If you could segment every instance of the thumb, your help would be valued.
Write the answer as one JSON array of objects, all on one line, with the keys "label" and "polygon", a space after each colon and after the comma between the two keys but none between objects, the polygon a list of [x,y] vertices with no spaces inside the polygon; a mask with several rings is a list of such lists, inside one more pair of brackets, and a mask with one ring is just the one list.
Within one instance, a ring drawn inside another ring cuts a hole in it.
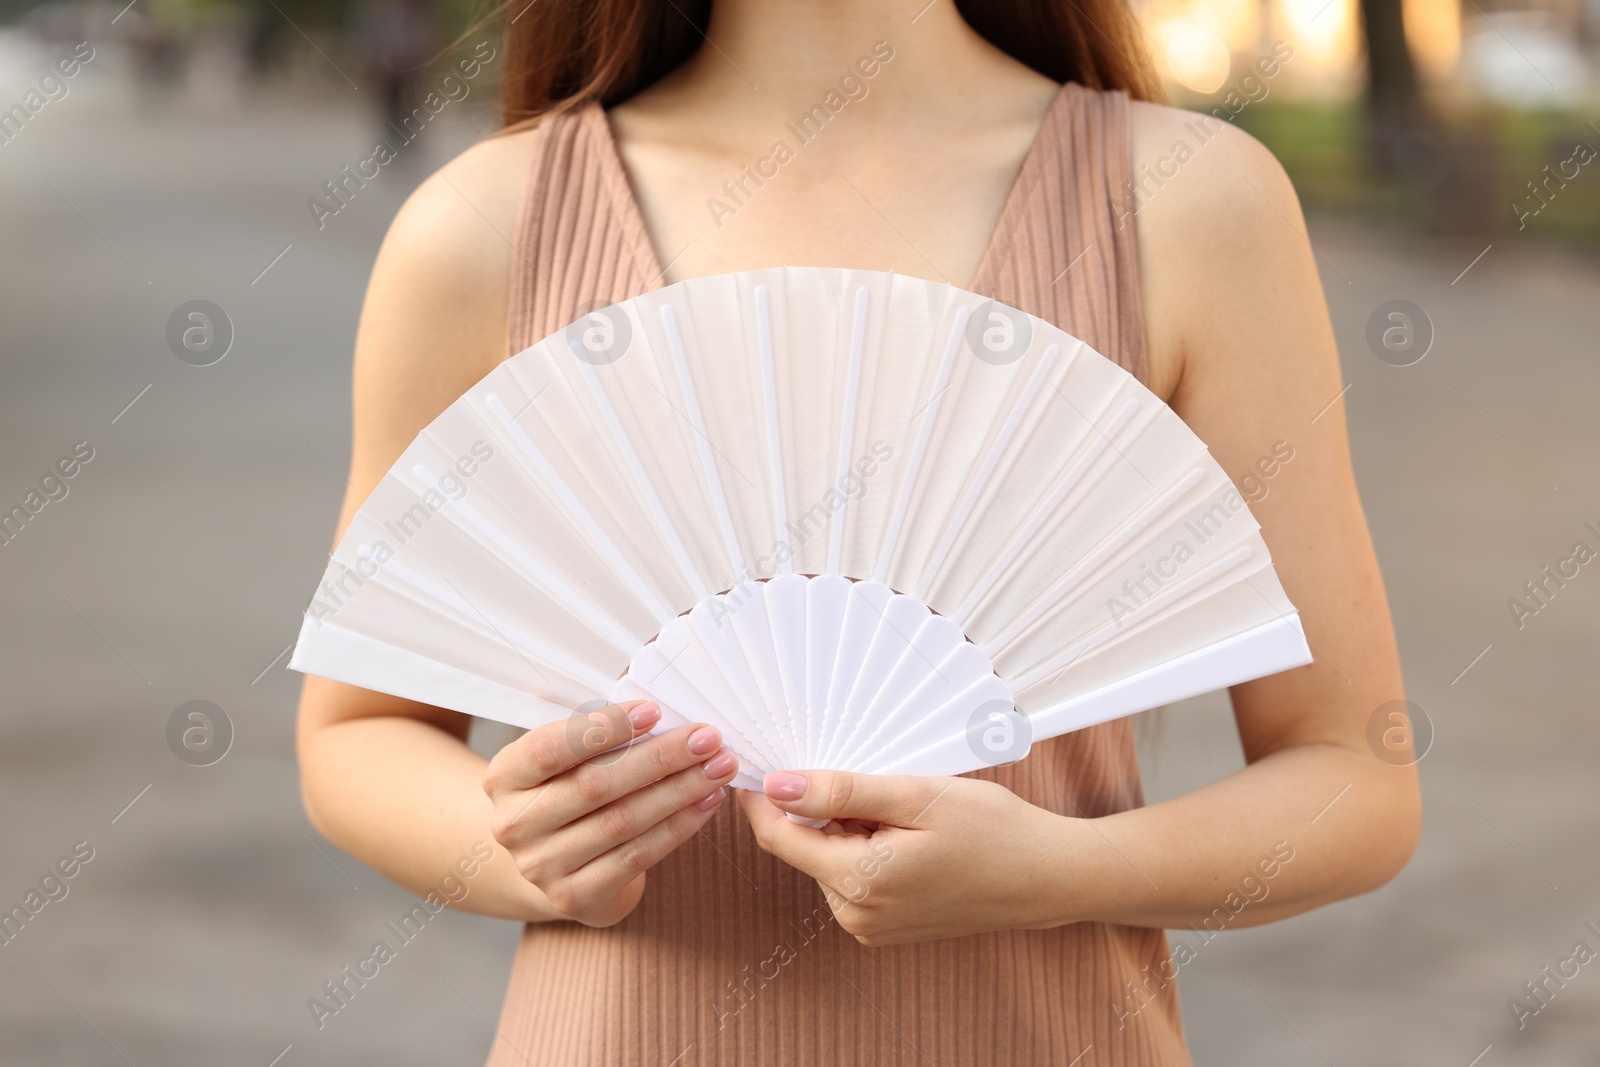
[{"label": "thumb", "polygon": [[765,775],[763,790],[767,798],[780,809],[800,817],[823,820],[863,819],[908,828],[917,828],[922,816],[949,784],[946,780],[935,778],[863,774],[841,771],[809,770],[801,772],[776,772]]}]

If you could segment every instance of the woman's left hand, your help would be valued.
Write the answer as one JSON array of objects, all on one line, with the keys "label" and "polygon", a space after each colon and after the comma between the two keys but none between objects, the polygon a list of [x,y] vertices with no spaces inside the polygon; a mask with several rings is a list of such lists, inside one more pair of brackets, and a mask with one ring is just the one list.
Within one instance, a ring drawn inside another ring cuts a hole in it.
[{"label": "woman's left hand", "polygon": [[[1074,820],[1034,806],[999,784],[975,779],[869,775],[835,771],[767,774],[764,795],[739,790],[739,800],[762,848],[817,880],[841,926],[865,946],[879,946],[954,937],[1001,929],[1053,927],[1071,921],[1061,903],[1066,899],[1068,835]],[[831,820],[819,830],[787,819],[785,812],[815,820]]]}]

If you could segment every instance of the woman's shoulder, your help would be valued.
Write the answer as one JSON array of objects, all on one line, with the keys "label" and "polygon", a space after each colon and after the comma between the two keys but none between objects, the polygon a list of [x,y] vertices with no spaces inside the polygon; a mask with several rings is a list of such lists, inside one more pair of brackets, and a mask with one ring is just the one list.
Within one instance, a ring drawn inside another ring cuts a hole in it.
[{"label": "woman's shoulder", "polygon": [[389,227],[374,265],[363,323],[392,323],[394,330],[420,342],[407,348],[420,348],[437,341],[467,367],[467,372],[481,376],[503,357],[512,258],[519,253],[516,223],[538,131],[521,131],[491,136],[473,145],[424,180],[405,201]]},{"label": "woman's shoulder", "polygon": [[373,265],[356,341],[355,363],[357,443],[356,476],[372,483],[421,428],[506,356],[511,258],[518,254],[516,220],[535,141],[530,133],[515,133],[485,138],[423,181],[405,202],[391,224]]},{"label": "woman's shoulder", "polygon": [[515,247],[514,227],[537,137],[537,129],[489,136],[470,147],[425,179],[403,204],[389,228],[382,254],[427,273],[466,273],[484,281],[483,273],[497,268],[503,272]]},{"label": "woman's shoulder", "polygon": [[1168,398],[1184,373],[1184,360],[1202,348],[1194,339],[1216,331],[1219,319],[1235,312],[1275,284],[1274,272],[1306,246],[1305,225],[1292,184],[1273,154],[1250,134],[1212,115],[1134,100],[1128,110],[1131,185],[1123,209],[1136,227],[1152,390]]},{"label": "woman's shoulder", "polygon": [[1137,100],[1128,103],[1129,142],[1137,207],[1151,206],[1159,194],[1173,193],[1169,198],[1191,205],[1228,199],[1249,200],[1240,193],[1250,191],[1240,180],[1257,185],[1288,186],[1281,166],[1267,148],[1241,128],[1212,114]]},{"label": "woman's shoulder", "polygon": [[[1162,260],[1179,264],[1191,261],[1197,267],[1228,265],[1227,256],[1251,256],[1261,243],[1279,244],[1289,237],[1304,243],[1304,226],[1297,197],[1289,179],[1274,155],[1252,135],[1215,116],[1136,100],[1129,105],[1130,181],[1126,208],[1136,216],[1141,246],[1163,253]],[[1197,242],[1207,245],[1201,257],[1172,257],[1176,245]]]}]

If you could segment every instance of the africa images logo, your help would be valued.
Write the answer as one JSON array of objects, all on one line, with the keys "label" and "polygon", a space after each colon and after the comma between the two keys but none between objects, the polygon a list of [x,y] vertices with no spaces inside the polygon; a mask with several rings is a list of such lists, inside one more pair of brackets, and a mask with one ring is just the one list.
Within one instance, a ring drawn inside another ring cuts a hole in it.
[{"label": "africa images logo", "polygon": [[455,71],[442,77],[437,88],[423,95],[418,104],[395,130],[399,137],[398,145],[385,141],[378,142],[369,156],[358,161],[354,166],[344,165],[337,176],[323,183],[325,198],[313,197],[307,199],[307,206],[319,230],[325,228],[327,220],[349,206],[357,194],[380,175],[382,167],[399,158],[399,152],[417,138],[425,127],[450,104],[463,102],[471,93],[471,83],[497,55],[492,45],[486,41],[477,43],[470,57],[457,60]]}]

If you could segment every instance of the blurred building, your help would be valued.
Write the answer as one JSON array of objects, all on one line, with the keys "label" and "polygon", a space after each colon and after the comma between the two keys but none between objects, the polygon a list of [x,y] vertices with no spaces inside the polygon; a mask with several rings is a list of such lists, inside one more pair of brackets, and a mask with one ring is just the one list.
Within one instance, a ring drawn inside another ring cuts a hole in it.
[{"label": "blurred building", "polygon": [[[1600,37],[1600,0],[1401,0],[1406,40],[1425,86],[1433,95],[1524,106],[1576,107],[1593,99]],[[1361,93],[1364,67],[1361,18],[1357,0],[1144,0],[1140,7],[1158,57],[1172,83],[1195,94],[1206,95],[1222,91],[1229,79],[1242,77],[1257,57],[1272,54],[1275,43],[1287,44],[1293,55],[1273,85],[1299,98],[1350,99]]]}]

